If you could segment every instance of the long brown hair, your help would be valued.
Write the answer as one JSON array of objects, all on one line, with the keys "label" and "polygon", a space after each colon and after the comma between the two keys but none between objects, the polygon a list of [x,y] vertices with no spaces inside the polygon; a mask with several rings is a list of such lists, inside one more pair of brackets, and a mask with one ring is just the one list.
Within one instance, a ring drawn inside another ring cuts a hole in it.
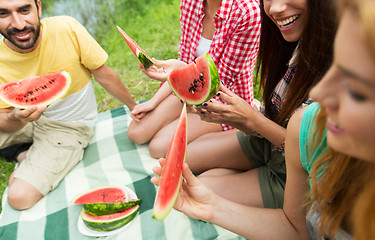
[{"label": "long brown hair", "polygon": [[[353,233],[355,239],[375,239],[375,227],[375,164],[369,162],[358,160],[349,156],[336,152],[328,147],[328,151],[323,154],[314,162],[310,172],[312,188],[307,199],[307,206],[314,211],[319,211],[320,218],[319,223],[319,232],[321,236],[327,235],[333,237],[340,227],[344,227],[348,231]],[[320,144],[325,130],[326,118],[325,110],[321,110],[315,119],[316,124],[310,154],[313,154],[313,150]]]},{"label": "long brown hair", "polygon": [[[307,203],[308,207],[315,211],[320,211],[320,226],[319,233],[323,236],[325,232],[327,235],[332,237],[341,226],[353,235],[354,239],[361,240],[375,239],[375,163],[361,160],[336,152],[328,147],[328,151],[317,159],[314,163],[310,174],[312,182],[312,188]],[[365,34],[366,44],[375,60],[375,0],[340,0],[341,13],[346,10],[353,12],[359,19],[364,29]],[[325,130],[326,116],[324,109],[322,109],[316,118],[316,128],[314,134],[313,143],[311,147],[311,153],[321,141]],[[312,208],[314,202],[318,204]]]},{"label": "long brown hair", "polygon": [[304,101],[308,99],[308,94],[311,88],[318,82],[328,69],[332,62],[333,54],[333,42],[337,27],[336,20],[335,9],[331,1],[321,0],[307,0],[309,19],[299,43],[299,53],[297,63],[297,69],[294,78],[288,86],[285,93],[281,110],[278,113],[272,106],[271,99],[275,88],[287,70],[288,63],[298,43],[296,42],[292,43],[285,41],[279,29],[266,14],[264,10],[263,1],[261,1],[261,12],[262,22],[259,52],[256,67],[256,79],[260,78],[260,85],[263,91],[263,100],[265,104],[265,113],[269,118],[282,126],[286,126],[285,120],[290,117],[293,113]]}]

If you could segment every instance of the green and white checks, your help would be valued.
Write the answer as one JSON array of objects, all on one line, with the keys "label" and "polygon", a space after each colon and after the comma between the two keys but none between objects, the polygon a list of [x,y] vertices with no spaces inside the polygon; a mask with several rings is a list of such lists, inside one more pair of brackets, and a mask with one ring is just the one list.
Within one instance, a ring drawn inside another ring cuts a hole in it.
[{"label": "green and white checks", "polygon": [[142,201],[139,213],[131,223],[121,233],[97,239],[116,239],[120,240],[131,239],[157,240],[224,239],[245,239],[222,228],[207,222],[192,219],[173,209],[164,221],[159,222],[151,217],[152,209],[157,189],[150,181],[153,166],[158,165],[158,161],[150,157],[147,145],[136,145],[128,139],[126,132],[131,119],[129,111],[125,106],[100,113],[95,129],[95,135],[87,148],[83,159],[65,178],[54,191],[50,193],[29,210],[17,211],[11,208],[6,201],[7,189],[4,193],[3,200],[3,210],[0,217],[0,240],[7,240],[76,240],[95,239],[81,234],[78,229],[77,225],[79,214],[82,209],[82,205],[73,205],[69,202],[79,194],[91,188],[108,185],[124,185],[132,189]]}]

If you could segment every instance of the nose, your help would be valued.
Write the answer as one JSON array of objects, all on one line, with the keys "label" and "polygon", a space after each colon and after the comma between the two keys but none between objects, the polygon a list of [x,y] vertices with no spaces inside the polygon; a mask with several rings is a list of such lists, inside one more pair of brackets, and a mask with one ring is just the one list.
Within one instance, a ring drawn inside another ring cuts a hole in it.
[{"label": "nose", "polygon": [[12,20],[11,27],[12,27],[19,30],[23,30],[26,26],[26,22],[22,17],[22,16],[17,13],[13,13],[12,16]]},{"label": "nose", "polygon": [[269,10],[269,14],[271,15],[275,15],[279,14],[283,12],[287,9],[287,5],[284,0],[272,0],[270,3]]},{"label": "nose", "polygon": [[310,92],[310,97],[312,100],[317,102],[322,106],[327,109],[334,110],[338,108],[339,106],[339,94],[343,91],[344,91],[342,84],[340,84],[339,75],[336,70],[332,66],[330,69],[322,79]]}]

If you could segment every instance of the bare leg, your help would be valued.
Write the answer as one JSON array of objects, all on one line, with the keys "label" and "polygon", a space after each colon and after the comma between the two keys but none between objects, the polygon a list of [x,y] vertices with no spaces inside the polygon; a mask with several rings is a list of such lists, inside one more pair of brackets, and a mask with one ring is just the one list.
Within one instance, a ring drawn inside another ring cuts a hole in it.
[{"label": "bare leg", "polygon": [[132,121],[129,126],[127,132],[129,139],[134,142],[138,144],[142,144],[147,142],[151,140],[159,130],[168,124],[172,122],[178,118],[181,112],[183,106],[178,98],[174,95],[170,95],[159,104],[153,111],[149,112],[142,118],[140,122]]},{"label": "bare leg", "polygon": [[[149,144],[149,148],[151,156],[155,158],[165,157],[167,152],[178,123],[178,118],[176,120],[167,125],[160,130],[156,134],[150,142]],[[188,140],[188,144],[194,141],[201,136],[209,133],[216,132],[221,132],[223,128],[219,124],[202,121],[198,115],[190,113],[188,113],[187,126]]]},{"label": "bare leg", "polygon": [[239,144],[236,134],[238,130],[231,130],[227,131],[224,131],[203,135],[188,145],[186,162],[194,173],[200,173],[215,168],[223,168],[241,171],[245,171],[251,169],[252,167],[249,161],[243,152]]},{"label": "bare leg", "polygon": [[[22,210],[27,209],[31,207],[40,200],[44,196],[40,192],[31,185],[23,180],[13,177],[14,170],[9,179],[8,201],[9,205],[18,210]],[[27,151],[23,151],[25,152],[20,153],[17,159],[20,164],[26,157]]]},{"label": "bare leg", "polygon": [[31,185],[28,183],[22,180],[17,178],[13,178],[13,176],[11,176],[9,188],[8,193],[8,201],[9,205],[13,207],[14,209],[21,210],[27,209],[31,207],[37,203],[43,196],[40,192]]},{"label": "bare leg", "polygon": [[214,192],[222,197],[238,203],[250,206],[257,207],[263,207],[263,202],[261,193],[260,188],[258,174],[258,169],[254,169],[243,172],[227,169],[212,169],[203,173],[198,177],[203,183],[214,191]]}]

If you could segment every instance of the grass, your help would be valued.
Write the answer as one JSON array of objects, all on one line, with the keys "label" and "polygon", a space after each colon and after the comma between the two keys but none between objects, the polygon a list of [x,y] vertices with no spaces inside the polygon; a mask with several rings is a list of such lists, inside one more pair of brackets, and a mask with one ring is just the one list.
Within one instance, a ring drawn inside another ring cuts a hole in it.
[{"label": "grass", "polygon": [[2,209],[1,205],[2,201],[2,197],[4,189],[7,187],[9,177],[13,170],[15,165],[14,163],[10,163],[5,161],[4,159],[0,158],[0,197],[0,213]]},{"label": "grass", "polygon": [[[137,42],[149,55],[158,59],[164,59],[177,58],[179,38],[180,38],[179,17],[179,8],[180,0],[97,0],[94,2],[90,0],[65,0],[72,5],[67,5],[66,10],[60,8],[59,13],[71,15],[70,12],[73,9],[80,11],[81,20],[84,26],[89,26],[89,30],[99,43],[107,52],[109,56],[108,60],[106,64],[119,74],[123,82],[135,100],[142,100],[151,98],[160,86],[158,81],[151,80],[142,73],[137,66],[138,62],[136,58],[133,54],[116,28],[116,25],[120,26],[123,30]],[[98,112],[101,112],[124,105],[111,96],[98,84],[94,81],[96,95],[98,106]],[[8,179],[14,168],[14,163],[9,163],[0,158],[0,212],[2,211],[1,206],[2,195],[8,184]],[[43,13],[48,16],[55,15],[53,7],[54,0],[43,0]],[[97,21],[93,23],[88,16],[97,16]],[[258,90],[258,86],[254,86],[255,95],[259,100]],[[90,2],[90,7],[81,6],[86,2]]]}]

